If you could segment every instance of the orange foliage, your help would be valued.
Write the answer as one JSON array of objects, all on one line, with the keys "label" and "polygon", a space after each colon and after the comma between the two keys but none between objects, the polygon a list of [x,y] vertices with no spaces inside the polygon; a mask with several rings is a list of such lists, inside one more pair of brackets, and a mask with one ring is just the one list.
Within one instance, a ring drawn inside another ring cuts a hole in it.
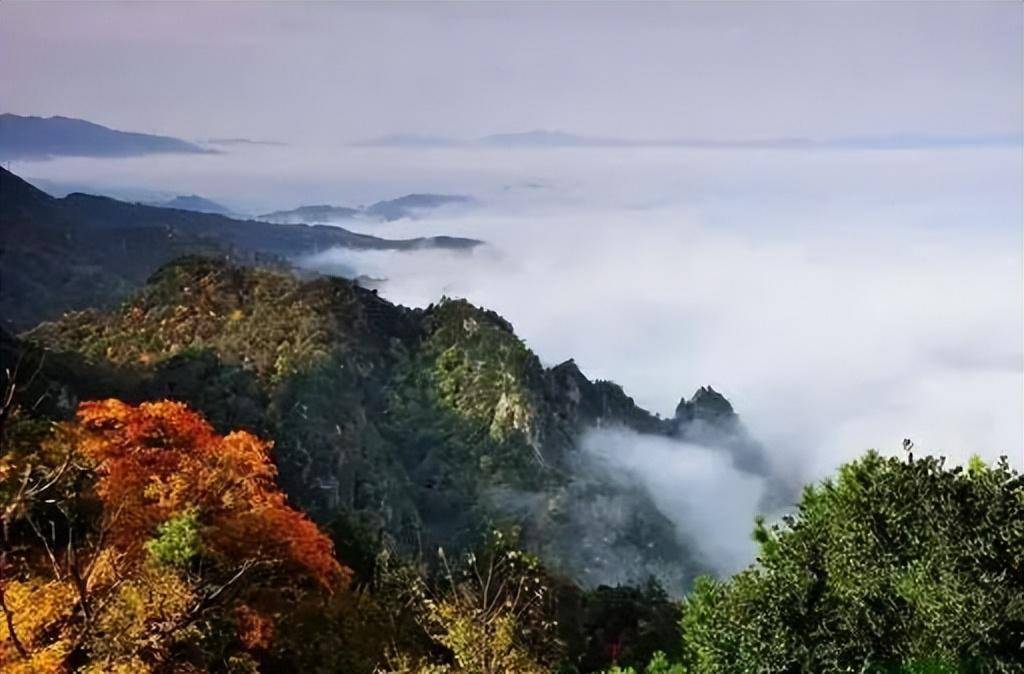
[{"label": "orange foliage", "polygon": [[274,634],[274,621],[269,617],[246,604],[240,604],[235,610],[235,620],[239,640],[247,649],[266,648],[271,644]]},{"label": "orange foliage", "polygon": [[143,555],[143,543],[154,536],[160,524],[193,508],[199,514],[203,551],[227,563],[248,560],[274,561],[304,573],[327,588],[347,579],[347,571],[334,559],[331,541],[305,515],[289,507],[275,480],[277,471],[269,456],[271,444],[240,430],[222,437],[199,415],[181,403],[166,401],[131,405],[113,399],[81,404],[78,414],[78,450],[97,464],[96,492],[105,508],[116,520],[110,532],[110,544],[132,557]]}]

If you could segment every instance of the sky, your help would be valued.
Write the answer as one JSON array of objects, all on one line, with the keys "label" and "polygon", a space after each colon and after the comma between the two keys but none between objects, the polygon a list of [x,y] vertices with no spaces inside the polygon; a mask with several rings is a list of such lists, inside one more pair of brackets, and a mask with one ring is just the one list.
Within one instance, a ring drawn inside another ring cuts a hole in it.
[{"label": "sky", "polygon": [[473,136],[541,128],[623,138],[682,137],[716,140],[885,134],[1020,134],[1022,122],[1022,4],[1014,2],[632,3],[172,3],[4,2],[0,7],[0,97],[5,111],[24,114],[80,116],[113,127],[193,138],[239,137],[322,144],[351,142],[398,132]]}]

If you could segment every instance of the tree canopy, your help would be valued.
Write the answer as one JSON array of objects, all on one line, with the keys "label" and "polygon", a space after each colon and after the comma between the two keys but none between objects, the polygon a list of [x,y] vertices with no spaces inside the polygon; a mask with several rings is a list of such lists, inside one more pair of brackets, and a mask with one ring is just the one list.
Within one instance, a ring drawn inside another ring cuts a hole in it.
[{"label": "tree canopy", "polygon": [[884,458],[873,452],[841,469],[836,479],[806,489],[794,515],[771,527],[761,522],[754,533],[761,549],[756,565],[723,582],[702,578],[684,604],[682,631],[685,664],[694,672],[1024,672],[1024,478],[1010,469],[1005,459],[993,467],[974,459],[967,468],[946,468],[943,458]]},{"label": "tree canopy", "polygon": [[182,404],[168,401],[130,405],[114,399],[81,404],[76,420],[45,429],[16,413],[5,419],[0,474],[5,495],[3,557],[0,572],[0,669],[6,672],[87,671],[203,671],[218,659],[244,671],[269,644],[280,620],[305,596],[345,590],[349,573],[335,560],[331,541],[305,515],[289,507],[276,482],[269,444],[243,431],[218,436],[202,418]]}]

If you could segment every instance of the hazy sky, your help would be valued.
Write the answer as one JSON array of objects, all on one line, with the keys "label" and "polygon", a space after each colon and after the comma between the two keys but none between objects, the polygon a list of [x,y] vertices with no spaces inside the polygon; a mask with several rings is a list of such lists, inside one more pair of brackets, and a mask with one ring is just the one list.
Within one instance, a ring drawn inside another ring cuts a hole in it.
[{"label": "hazy sky", "polygon": [[903,133],[965,134],[1020,133],[1022,124],[1022,3],[887,2],[622,4],[554,3],[344,4],[3,2],[0,6],[0,109],[21,114],[79,116],[115,127],[198,138],[242,136],[300,142],[347,142],[395,132],[437,133],[464,136],[541,128],[632,138],[680,136],[711,139]]}]

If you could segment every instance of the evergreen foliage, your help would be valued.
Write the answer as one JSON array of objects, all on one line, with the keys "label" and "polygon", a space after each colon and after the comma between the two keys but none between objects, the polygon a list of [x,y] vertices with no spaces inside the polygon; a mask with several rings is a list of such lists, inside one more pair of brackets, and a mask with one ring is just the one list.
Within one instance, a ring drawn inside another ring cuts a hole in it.
[{"label": "evergreen foliage", "polygon": [[761,552],[756,565],[726,581],[703,578],[686,601],[682,620],[684,661],[693,672],[1015,672],[1024,671],[1024,479],[1003,461],[987,468],[972,460],[969,469],[946,468],[941,458],[884,458],[873,452],[841,469],[836,479],[806,489],[795,516],[777,525],[759,524],[756,533]]}]

